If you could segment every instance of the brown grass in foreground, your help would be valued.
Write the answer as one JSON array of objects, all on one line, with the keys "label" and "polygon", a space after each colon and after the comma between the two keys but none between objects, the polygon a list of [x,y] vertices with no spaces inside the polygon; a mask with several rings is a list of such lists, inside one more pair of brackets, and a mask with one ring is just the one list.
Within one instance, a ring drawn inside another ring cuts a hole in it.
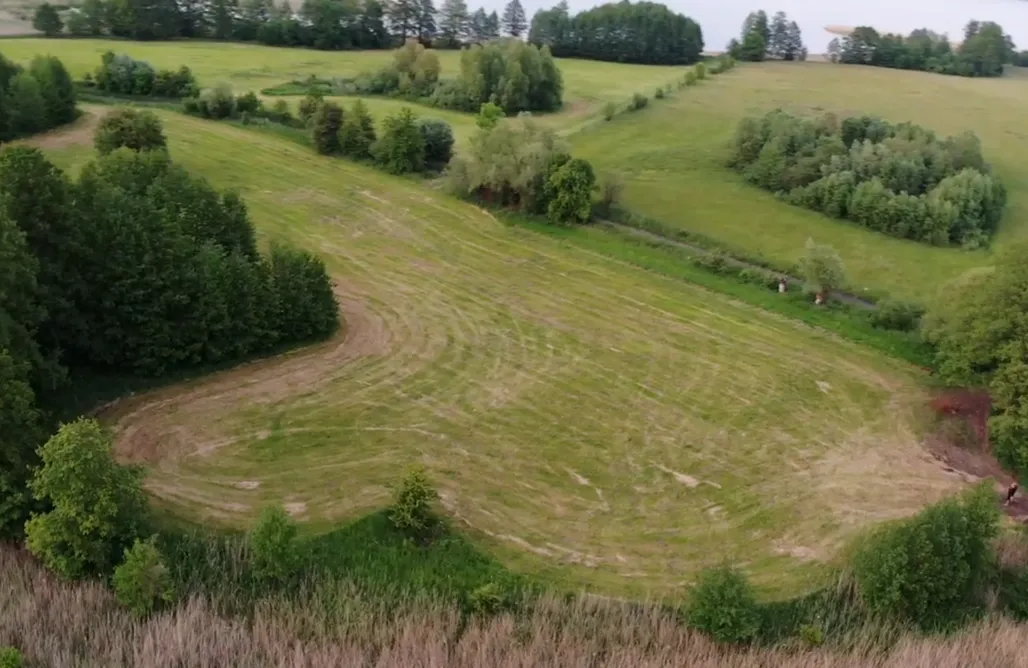
[{"label": "brown grass in foreground", "polygon": [[356,614],[344,625],[330,625],[309,610],[288,604],[258,611],[249,621],[220,617],[208,602],[194,597],[174,610],[140,623],[119,608],[102,585],[61,583],[23,553],[0,546],[0,645],[14,644],[24,652],[30,666],[81,667],[286,667],[290,668],[464,666],[528,667],[542,666],[644,668],[672,666],[746,668],[841,668],[869,666],[887,668],[991,668],[1028,666],[1028,628],[1008,622],[992,622],[952,638],[902,640],[889,654],[835,653],[825,650],[790,651],[722,648],[663,617],[609,602],[583,604],[568,617],[566,604],[553,600],[524,621],[502,616],[461,630],[458,611],[444,608],[412,610],[389,616],[380,613]]}]

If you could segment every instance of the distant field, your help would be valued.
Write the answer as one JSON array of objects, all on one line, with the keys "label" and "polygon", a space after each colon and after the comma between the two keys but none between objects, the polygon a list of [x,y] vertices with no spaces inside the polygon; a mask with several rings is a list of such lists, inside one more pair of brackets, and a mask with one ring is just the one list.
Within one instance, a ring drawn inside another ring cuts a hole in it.
[{"label": "distant field", "polygon": [[[281,138],[161,111],[175,159],[223,187],[240,188],[264,241],[284,238],[322,254],[336,280],[347,325],[344,336],[321,346],[126,401],[109,416],[119,425],[119,452],[149,466],[148,489],[168,509],[188,519],[239,526],[268,501],[278,501],[316,530],[387,504],[389,484],[413,461],[427,465],[450,515],[468,524],[475,539],[514,568],[611,592],[673,592],[691,581],[699,567],[734,557],[769,594],[807,589],[845,541],[870,523],[910,513],[959,485],[920,449],[915,412],[924,399],[918,371],[831,336],[679,281],[666,279],[521,228],[505,226],[479,209],[422,187],[342,160],[325,159]],[[69,169],[89,158],[87,123],[42,144]]]},{"label": "distant field", "polygon": [[899,240],[779,202],[771,195],[746,184],[741,177],[724,166],[731,137],[740,118],[778,108],[809,114],[831,111],[841,115],[878,114],[892,121],[915,121],[947,135],[973,129],[983,141],[984,152],[1005,182],[1011,196],[996,247],[1028,234],[1028,133],[1023,126],[1024,109],[1028,107],[1028,80],[1018,69],[1001,79],[967,79],[904,71],[813,63],[770,63],[745,66],[651,105],[646,110],[594,126],[574,138],[574,150],[603,169],[620,169],[627,174],[626,206],[672,224],[721,239],[745,251],[790,263],[800,259],[807,238],[834,245],[843,257],[854,287],[882,290],[899,297],[933,299],[940,285],[974,268],[991,263],[991,253],[934,248]]},{"label": "distant field", "polygon": [[[226,84],[238,92],[262,89],[294,79],[303,79],[313,74],[323,77],[348,76],[376,69],[389,62],[391,55],[386,51],[343,51],[331,52],[226,43],[198,42],[145,43],[102,40],[5,39],[0,44],[0,53],[14,60],[27,61],[40,52],[59,55],[76,77],[94,71],[104,51],[124,52],[159,67],[175,68],[184,64],[190,66],[204,87]],[[595,112],[607,101],[624,102],[637,90],[648,91],[683,77],[685,68],[610,63],[576,60],[559,60],[565,86],[565,109],[558,115],[561,126],[570,126]],[[459,51],[438,51],[444,76],[455,75],[459,68]]]}]

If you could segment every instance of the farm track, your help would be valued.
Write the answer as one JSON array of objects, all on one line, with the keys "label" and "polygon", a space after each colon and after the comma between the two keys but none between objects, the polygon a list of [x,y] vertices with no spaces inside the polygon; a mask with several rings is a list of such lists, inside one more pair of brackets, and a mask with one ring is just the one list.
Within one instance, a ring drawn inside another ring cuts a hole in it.
[{"label": "farm track", "polygon": [[412,461],[427,465],[449,512],[466,523],[508,562],[531,570],[558,565],[575,580],[612,590],[682,586],[698,566],[732,556],[747,565],[758,583],[778,589],[803,588],[846,539],[867,523],[908,513],[960,486],[921,447],[911,418],[922,397],[915,372],[820,331],[518,228],[505,227],[481,210],[349,163],[312,156],[306,149],[266,135],[162,112],[174,158],[223,187],[241,188],[263,239],[287,240],[321,253],[336,281],[347,329],[334,341],[121,402],[105,414],[118,427],[120,455],[149,465],[148,489],[170,510],[195,519],[238,526],[269,501],[284,502],[297,517],[323,527],[384,505],[389,485]]}]

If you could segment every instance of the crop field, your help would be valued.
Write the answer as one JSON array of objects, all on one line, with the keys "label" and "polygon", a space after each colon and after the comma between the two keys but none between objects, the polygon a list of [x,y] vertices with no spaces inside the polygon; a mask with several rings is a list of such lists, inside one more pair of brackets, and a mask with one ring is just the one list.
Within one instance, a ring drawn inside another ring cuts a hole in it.
[{"label": "crop field", "polygon": [[830,111],[842,116],[874,113],[895,122],[913,121],[948,135],[972,129],[982,140],[984,153],[1009,189],[1008,209],[994,244],[996,248],[1028,233],[1028,135],[1022,127],[1022,111],[1028,103],[1028,79],[1020,69],[1000,79],[965,79],[914,72],[812,63],[768,63],[741,67],[660,101],[654,101],[647,109],[594,126],[573,138],[574,151],[601,169],[618,169],[626,173],[626,206],[673,225],[712,236],[750,254],[790,264],[801,258],[807,237],[836,247],[844,261],[853,286],[929,302],[942,284],[974,268],[991,263],[991,252],[930,247],[894,238],[776,201],[774,196],[748,184],[724,164],[735,128],[740,118],[780,108],[807,115]]},{"label": "crop field", "polygon": [[[335,279],[347,328],[332,342],[124,401],[106,415],[118,427],[120,456],[149,466],[147,487],[163,507],[184,518],[239,527],[266,502],[278,501],[315,531],[386,505],[390,484],[412,463],[424,463],[440,490],[444,507],[484,546],[513,568],[611,592],[672,592],[690,582],[699,567],[738,558],[768,595],[807,589],[847,541],[870,523],[908,514],[961,485],[924,452],[919,442],[920,372],[824,333],[676,280],[667,279],[498,221],[488,213],[423,187],[344,161],[314,156],[308,149],[260,132],[161,112],[174,158],[220,186],[241,189],[264,242],[281,238],[321,253]],[[68,137],[48,136],[43,146],[67,169],[89,158],[87,131]]]}]

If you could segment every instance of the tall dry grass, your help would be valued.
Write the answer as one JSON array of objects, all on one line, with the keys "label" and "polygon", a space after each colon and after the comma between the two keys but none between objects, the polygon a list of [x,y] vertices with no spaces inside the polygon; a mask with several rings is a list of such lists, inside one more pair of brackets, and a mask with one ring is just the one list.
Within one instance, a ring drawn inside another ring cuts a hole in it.
[{"label": "tall dry grass", "polygon": [[119,608],[108,590],[98,583],[74,584],[60,582],[21,551],[0,546],[0,646],[10,644],[22,649],[30,666],[78,667],[197,668],[247,667],[318,668],[362,666],[388,668],[449,667],[520,667],[539,666],[633,668],[684,666],[692,668],[856,668],[969,668],[1028,667],[1028,627],[995,620],[951,638],[905,638],[887,653],[723,648],[684,628],[657,609],[596,600],[547,600],[524,619],[506,616],[464,626],[458,609],[432,606],[408,607],[394,614],[342,596],[338,603],[351,610],[327,623],[320,606],[283,602],[260,605],[249,619],[220,617],[211,603],[197,596],[148,621],[138,621]]}]

